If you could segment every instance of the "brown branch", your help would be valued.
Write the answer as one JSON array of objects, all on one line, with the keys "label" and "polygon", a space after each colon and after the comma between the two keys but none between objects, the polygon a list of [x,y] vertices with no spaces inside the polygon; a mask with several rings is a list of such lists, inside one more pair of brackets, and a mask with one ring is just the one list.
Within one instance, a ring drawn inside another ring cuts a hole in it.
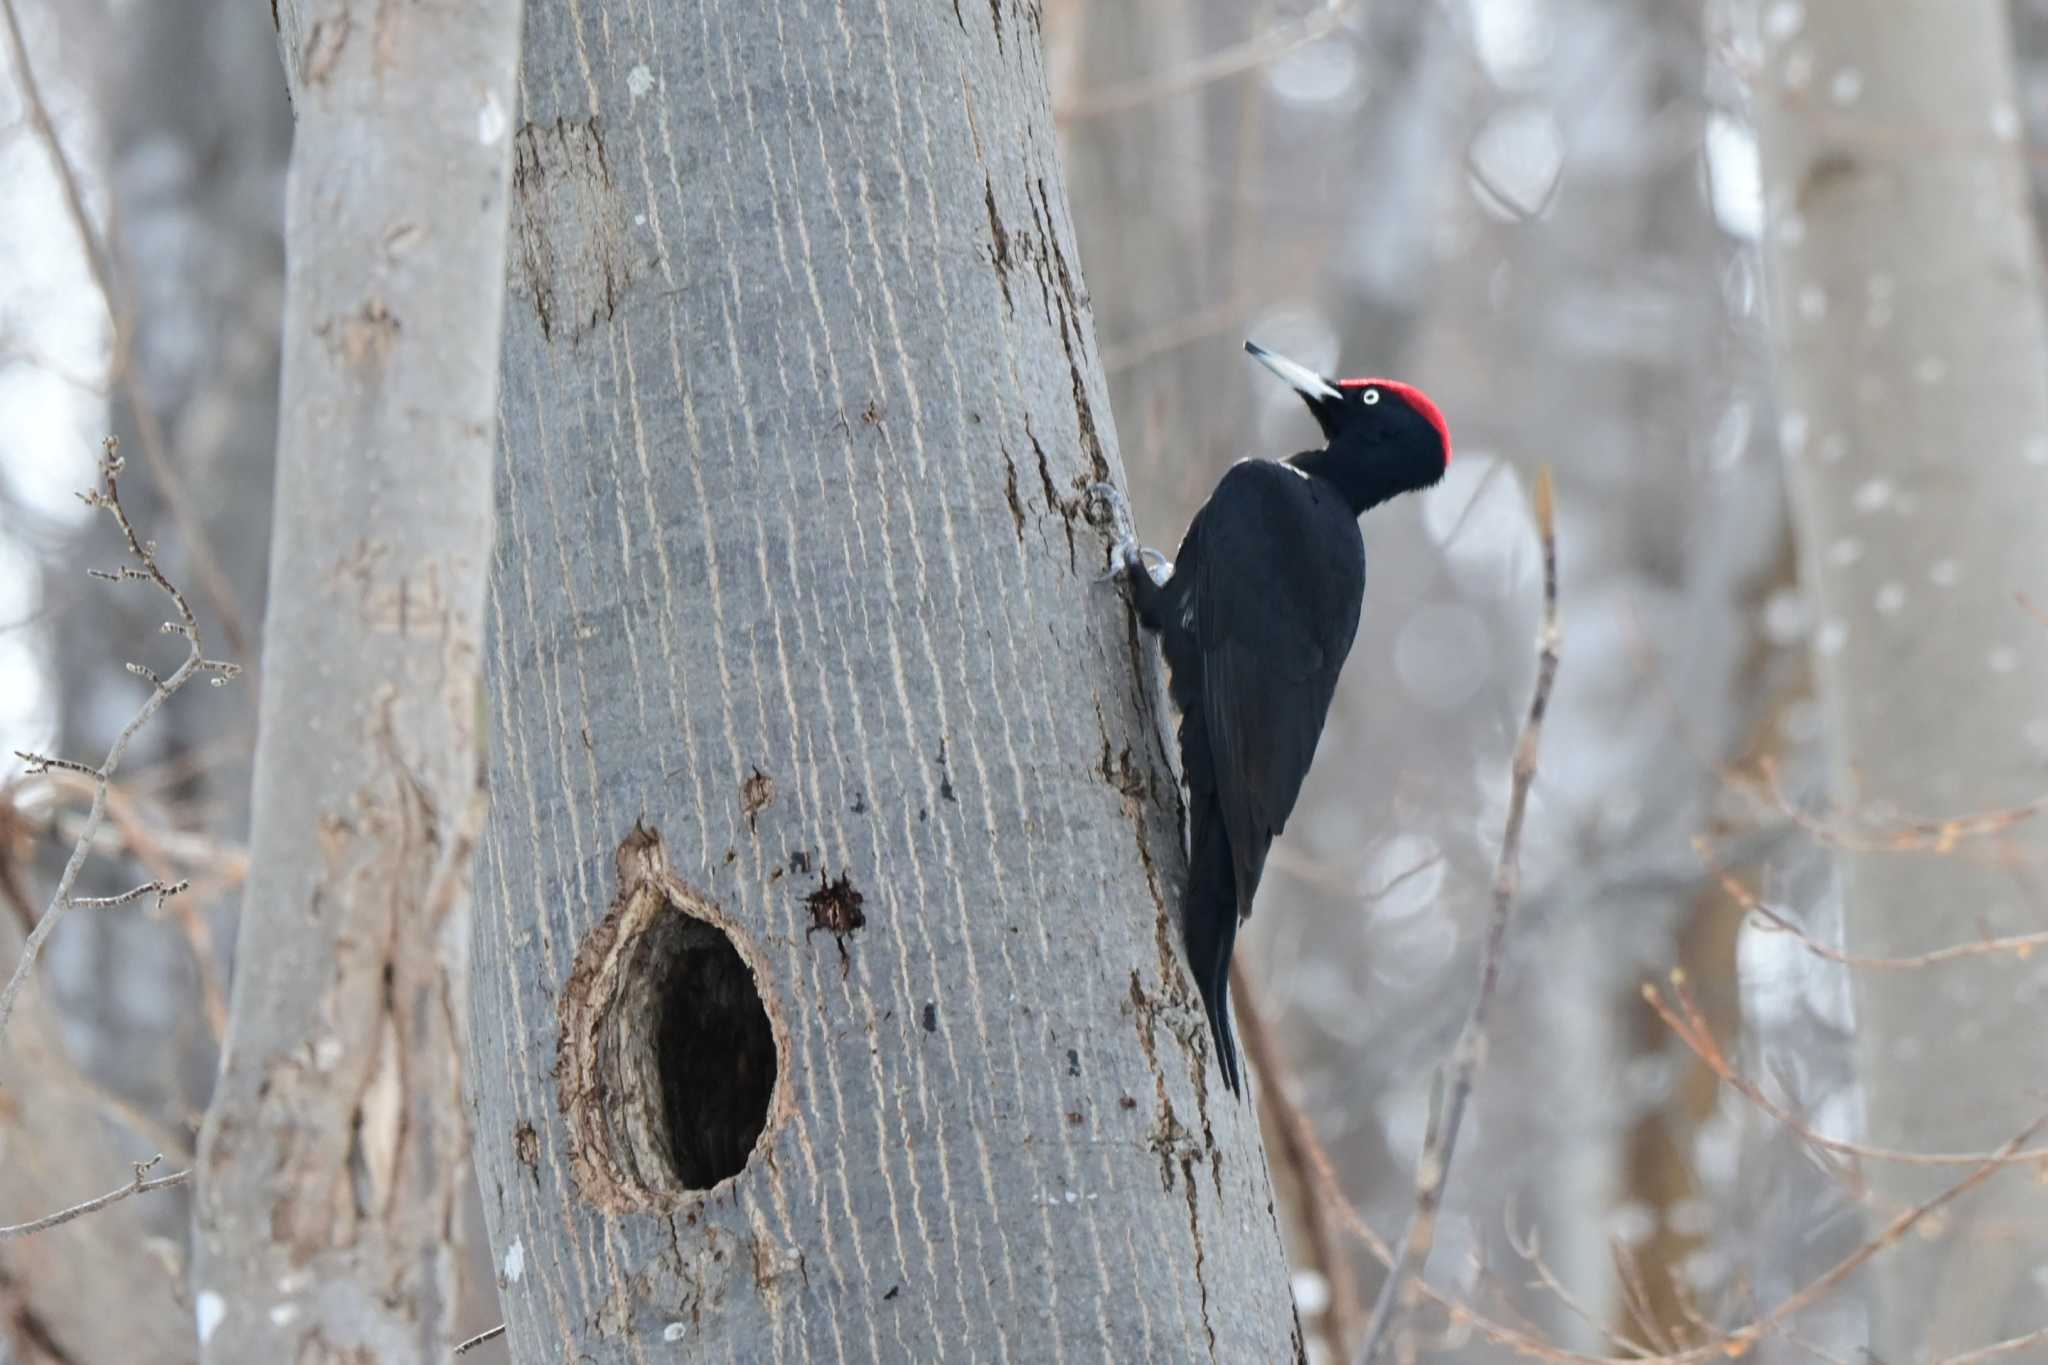
[{"label": "brown branch", "polygon": [[[158,882],[180,881],[178,864],[203,873],[195,889],[166,904],[160,901],[156,911],[169,910],[183,932],[192,955],[206,1021],[215,1043],[224,1039],[226,1024],[226,992],[216,967],[213,935],[201,909],[218,893],[242,884],[247,874],[247,852],[189,832],[154,828],[145,817],[131,781],[108,785],[106,817],[116,828],[116,849],[140,861]],[[47,779],[53,792],[81,794],[90,802],[95,785],[91,779],[70,775],[51,775]],[[64,827],[54,814],[49,822],[54,829]]]},{"label": "brown branch", "polygon": [[[1529,1358],[1569,1365],[1704,1365],[1710,1361],[1740,1358],[1765,1337],[1781,1330],[1791,1317],[1811,1306],[1869,1260],[1905,1237],[1918,1223],[2024,1156],[2025,1145],[2048,1121],[2043,1114],[1960,1181],[1894,1218],[1885,1229],[1768,1313],[1759,1315],[1733,1331],[1669,1355],[1603,1356],[1557,1347],[1530,1331],[1501,1322],[1416,1277],[1412,1282],[1420,1293],[1444,1309],[1454,1323],[1465,1325],[1487,1341]],[[1310,1127],[1300,1130],[1309,1166],[1321,1191],[1348,1230],[1391,1268],[1395,1262],[1386,1242],[1371,1229],[1342,1190],[1327,1153]],[[1971,1365],[2032,1343],[2042,1334],[2034,1334],[1945,1361],[1939,1365]]]},{"label": "brown branch", "polygon": [[1734,1347],[1746,1347],[1826,1295],[1870,1259],[1903,1238],[1919,1222],[1966,1193],[2015,1160],[2026,1144],[2048,1121],[2048,1114],[2035,1119],[1993,1154],[1989,1155],[1971,1174],[1930,1199],[1900,1213],[1882,1231],[1840,1261],[1836,1266],[1779,1304],[1772,1312],[1730,1335],[1719,1348],[1729,1355],[1740,1354]]},{"label": "brown branch", "polygon": [[1239,1035],[1254,1074],[1260,1076],[1259,1097],[1265,1108],[1268,1128],[1275,1140],[1273,1154],[1298,1195],[1308,1268],[1322,1276],[1329,1289],[1329,1306],[1322,1319],[1323,1334],[1332,1359],[1345,1360],[1350,1342],[1359,1339],[1357,1289],[1339,1230],[1332,1225],[1328,1203],[1318,1197],[1310,1172],[1306,1135],[1309,1123],[1291,1093],[1292,1075],[1272,1037],[1258,1002],[1258,993],[1240,955],[1232,962],[1230,988],[1235,1001]]},{"label": "brown branch", "polygon": [[57,136],[32,65],[13,0],[0,0],[0,17],[28,119],[47,152],[60,185],[65,206],[112,325],[111,367],[132,415],[149,471],[183,536],[202,587],[220,617],[222,630],[232,652],[240,653],[246,648],[240,604],[169,457],[162,430],[133,364],[133,306],[115,280],[107,244],[92,223],[78,177]]},{"label": "brown branch", "polygon": [[2048,1327],[2033,1332],[1994,1343],[1963,1353],[1944,1358],[1936,1365],[1975,1365],[2032,1346],[2048,1344]]},{"label": "brown branch", "polygon": [[[1529,1330],[1505,1323],[1434,1287],[1418,1276],[1412,1281],[1419,1293],[1441,1307],[1455,1324],[1465,1326],[1490,1343],[1529,1358],[1565,1365],[1704,1365],[1710,1361],[1741,1358],[1766,1336],[1782,1330],[1791,1316],[1811,1306],[1871,1258],[1901,1240],[1915,1225],[2002,1169],[2026,1157],[2025,1143],[2048,1122],[2043,1114],[1985,1160],[1969,1176],[1894,1218],[1883,1231],[1768,1313],[1754,1315],[1746,1325],[1670,1355],[1653,1356],[1636,1349],[1626,1355],[1604,1356],[1557,1347]],[[1395,1253],[1364,1219],[1342,1188],[1325,1147],[1298,1109],[1290,1109],[1294,1135],[1318,1190],[1349,1232],[1392,1272]],[[1973,1365],[2034,1343],[2048,1334],[2040,1331],[1942,1361],[1938,1365]],[[1703,1332],[1711,1331],[1704,1322],[1696,1322]]]},{"label": "brown branch", "polygon": [[173,601],[180,619],[163,625],[163,633],[181,636],[187,643],[187,655],[173,673],[154,682],[150,695],[112,743],[104,760],[95,768],[60,759],[25,754],[31,773],[57,768],[90,776],[95,789],[84,827],[71,852],[50,903],[26,939],[19,962],[0,994],[0,1035],[4,1031],[45,942],[65,913],[81,903],[72,893],[106,814],[110,784],[132,740],[166,703],[191,680],[204,672],[217,687],[238,675],[239,665],[206,658],[197,621],[183,593],[165,576],[158,564],[155,543],[142,540],[119,501],[118,480],[124,466],[116,440],[107,439],[99,464],[99,482],[93,491],[79,495],[88,506],[108,511],[123,534],[133,565],[126,566],[112,577],[149,581]]},{"label": "brown branch", "polygon": [[1747,912],[1765,920],[1773,931],[1788,934],[1814,955],[1847,967],[1886,971],[1913,970],[1956,960],[2010,953],[2024,960],[2036,949],[2048,947],[2048,931],[1981,939],[1901,957],[1881,957],[1850,954],[1814,938],[1730,874],[1718,874],[1722,889]]},{"label": "brown branch", "polygon": [[1526,1233],[1518,1232],[1510,1210],[1506,1231],[1509,1244],[1530,1268],[1538,1284],[1555,1298],[1590,1330],[1604,1337],[1618,1349],[1634,1357],[1649,1357],[1656,1354],[1650,1347],[1625,1335],[1594,1312],[1566,1287],[1542,1254],[1539,1230],[1532,1224]]},{"label": "brown branch", "polygon": [[190,1168],[152,1179],[146,1178],[147,1173],[164,1159],[159,1154],[147,1161],[134,1163],[134,1174],[131,1182],[105,1194],[29,1222],[0,1227],[0,1240],[23,1237],[58,1226],[133,1196],[183,1184],[191,1178]]},{"label": "brown branch", "polygon": [[1783,1124],[1811,1146],[1830,1153],[1897,1164],[1929,1166],[1975,1166],[1997,1158],[2013,1165],[2048,1160],[2048,1147],[2025,1149],[2001,1158],[1987,1152],[1914,1152],[1837,1139],[1821,1134],[1791,1110],[1770,1098],[1757,1083],[1738,1071],[1726,1057],[1691,994],[1685,972],[1674,969],[1670,979],[1671,1001],[1652,983],[1643,984],[1643,997],[1695,1056],[1766,1115]]},{"label": "brown branch", "polygon": [[1839,851],[1867,854],[1919,854],[1950,857],[1962,844],[1995,837],[2048,808],[2048,796],[2019,805],[1956,815],[1915,817],[1894,822],[1888,831],[1872,832],[1839,827],[1800,809],[1785,790],[1776,762],[1764,757],[1757,765],[1774,805],[1819,844]]},{"label": "brown branch", "polygon": [[1538,471],[1534,503],[1535,519],[1542,546],[1544,575],[1542,627],[1539,636],[1538,672],[1527,716],[1514,754],[1507,819],[1494,879],[1492,915],[1482,953],[1479,989],[1453,1052],[1449,1096],[1440,1114],[1432,1103],[1430,1128],[1417,1166],[1415,1207],[1377,1302],[1358,1361],[1372,1365],[1385,1342],[1397,1314],[1397,1299],[1409,1307],[1419,1298],[1436,1219],[1462,1121],[1485,1049],[1485,1025],[1501,972],[1505,936],[1520,886],[1519,851],[1528,793],[1536,773],[1542,727],[1558,667],[1561,628],[1558,611],[1558,571],[1551,476],[1547,466]]}]

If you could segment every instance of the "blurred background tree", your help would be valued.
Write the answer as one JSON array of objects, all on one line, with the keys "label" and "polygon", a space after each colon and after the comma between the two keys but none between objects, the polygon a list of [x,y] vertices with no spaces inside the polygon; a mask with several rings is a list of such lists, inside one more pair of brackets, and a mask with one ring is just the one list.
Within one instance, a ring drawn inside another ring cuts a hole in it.
[{"label": "blurred background tree", "polygon": [[[1537,564],[1516,481],[1544,460],[1558,469],[1568,649],[1525,847],[1527,887],[1489,1061],[1432,1263],[1433,1283],[1575,1350],[1678,1349],[1782,1301],[1964,1165],[1906,1186],[1840,1143],[1919,1144],[1885,1106],[1938,1107],[1958,1122],[1927,1145],[1987,1150],[2031,1117],[2042,1051],[2026,1042],[2043,960],[2004,950],[1887,975],[1882,996],[1825,952],[1901,955],[2047,928],[2024,822],[1957,818],[2037,800],[2048,729],[2026,710],[2047,628],[2014,600],[2048,601],[2020,550],[2046,435],[2010,385],[1978,385],[1978,334],[1935,265],[1994,238],[2005,306],[2039,314],[2033,241],[2048,125],[2048,5],[1970,3],[1977,43],[1937,71],[1919,57],[1954,37],[1868,23],[1863,7],[1787,0],[1043,1],[1043,31],[1086,274],[1142,532],[1168,546],[1229,460],[1291,452],[1311,435],[1298,404],[1239,356],[1247,334],[1316,365],[1414,380],[1449,412],[1459,453],[1443,487],[1370,518],[1368,612],[1311,780],[1243,947],[1297,1097],[1363,1214],[1390,1231],[1406,1206],[1429,1080],[1464,1012],[1514,730],[1530,679]],[[102,307],[10,62],[0,88],[0,254],[0,471],[0,747],[92,753],[135,700],[117,666],[154,620],[81,582],[72,504],[105,430],[139,439],[134,404],[146,403],[245,622],[261,620],[286,109],[261,8],[210,0],[13,0],[125,300]],[[213,695],[153,734],[110,885],[167,856],[207,870],[187,921],[124,910],[65,926],[42,985],[105,1119],[84,1169],[41,1177],[22,1213],[106,1186],[95,1163],[189,1141],[215,1065],[207,982],[228,970],[254,690]],[[1999,1295],[1952,1336],[1900,1346],[1952,1355],[2048,1324],[2038,1222],[1952,1219],[1918,1253]],[[1757,1350],[1763,1360],[1858,1359],[1894,1285],[1861,1271]],[[7,869],[34,915],[79,794],[31,780],[9,788]],[[1781,1111],[1777,1116],[1716,1075],[1640,997],[1677,965],[1729,1065]],[[1958,550],[1948,505],[1965,459],[2012,475],[1968,496],[2007,509]],[[1950,728],[1967,718],[1999,745],[1999,783],[1947,782]],[[1944,205],[1879,242],[1887,204],[1948,165]],[[1296,1293],[1318,1358],[1332,1287],[1300,1243]],[[1865,936],[1855,905],[1870,886],[1938,907]],[[1480,1362],[1512,1354],[1425,1314],[1424,1350]],[[17,1353],[34,1360],[25,1276],[0,1244]],[[1830,137],[1854,148],[1855,176],[1820,165],[1834,218],[1800,198]],[[194,525],[153,512],[168,553],[198,571]],[[1995,349],[2038,388],[2037,324]],[[1855,722],[1856,699],[1894,682],[1914,707]],[[173,1246],[184,1221],[170,1196],[143,1217]],[[1912,672],[1911,639],[1950,657],[1941,674]],[[1889,351],[1861,351],[1876,316],[1893,320]],[[1785,469],[1812,481],[1789,517]],[[474,1321],[494,1321],[485,1264]],[[1379,1274],[1354,1245],[1358,1295]],[[0,1160],[0,1194],[31,1168]]]}]

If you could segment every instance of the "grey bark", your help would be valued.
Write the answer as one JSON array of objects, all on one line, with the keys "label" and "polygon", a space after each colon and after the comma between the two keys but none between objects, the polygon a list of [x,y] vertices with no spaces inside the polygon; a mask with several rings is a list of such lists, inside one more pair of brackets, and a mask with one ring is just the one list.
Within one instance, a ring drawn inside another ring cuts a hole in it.
[{"label": "grey bark", "polygon": [[204,1360],[443,1362],[454,1307],[457,1209],[466,1178],[467,1124],[460,1093],[471,852],[481,819],[480,646],[491,527],[490,493],[519,14],[517,0],[439,0],[400,7],[353,1],[321,5],[285,52],[299,119],[287,190],[288,262],[279,469],[248,890],[222,1075],[201,1137],[192,1292]]},{"label": "grey bark", "polygon": [[[1171,910],[1181,870],[1179,817],[1152,659],[1114,593],[1091,584],[1108,542],[1085,518],[1081,490],[1119,464],[1051,132],[1035,6],[723,1],[648,10],[592,0],[529,11],[518,166],[491,675],[496,794],[480,872],[474,1054],[478,1158],[515,1359],[1126,1360],[1283,1360],[1300,1352],[1253,1111],[1214,1085],[1204,1026],[1180,965]],[[765,1018],[773,1054],[743,1036]]]},{"label": "grey bark", "polygon": [[[1803,30],[1768,43],[1756,96],[1769,218],[1768,260],[1788,459],[1805,577],[1818,601],[1817,671],[1844,818],[1886,828],[1898,819],[1986,810],[2037,800],[2045,747],[2039,688],[2048,671],[2048,633],[2013,601],[2048,584],[2048,548],[2038,512],[2048,494],[2048,374],[2036,243],[2028,211],[2004,5],[1995,0],[1897,9],[1873,25],[1864,5],[1831,0],[1805,5]],[[1870,1139],[1914,1150],[1987,1151],[2010,1137],[2041,1105],[2040,979],[2009,960],[1974,958],[1923,971],[1855,974],[1854,1008]],[[1872,1348],[1890,1361],[1958,1352],[2039,1324],[2038,1297],[2022,1273],[2040,1260],[2048,1202],[2037,1181],[2005,1175],[1930,1236],[1909,1238],[1879,1262]],[[2038,926],[2038,904],[2023,873],[2048,847],[2037,821],[2010,830],[2000,848],[1973,842],[1942,856],[1841,850],[1839,859],[1849,951],[1890,956]],[[1937,1191],[1963,1171],[1875,1164],[1867,1171],[1880,1219]]]}]

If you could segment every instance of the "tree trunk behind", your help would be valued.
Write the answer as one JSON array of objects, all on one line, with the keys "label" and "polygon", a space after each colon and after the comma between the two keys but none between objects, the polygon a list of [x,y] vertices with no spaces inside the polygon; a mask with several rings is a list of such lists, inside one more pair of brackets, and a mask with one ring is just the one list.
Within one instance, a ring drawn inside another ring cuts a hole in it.
[{"label": "tree trunk behind", "polygon": [[1115,593],[1088,581],[1107,561],[1081,492],[1119,466],[1053,138],[1033,6],[724,0],[655,9],[591,0],[530,10],[517,156],[500,545],[492,598],[493,806],[480,880],[475,1063],[479,1163],[516,1360],[623,1362],[681,1350],[702,1360],[1281,1360],[1300,1352],[1253,1111],[1218,1085],[1171,912],[1182,868],[1179,811],[1152,660]]},{"label": "tree trunk behind", "polygon": [[517,0],[431,0],[399,8],[350,0],[290,26],[285,56],[299,120],[287,192],[288,272],[278,486],[248,884],[223,1070],[202,1137],[192,1289],[203,1358],[210,1362],[445,1362],[468,1134],[459,1086],[466,999],[469,865],[481,818],[479,704],[508,179],[519,19]]},{"label": "tree trunk behind", "polygon": [[[1785,439],[1806,574],[1818,603],[1817,670],[1845,814],[1885,827],[1903,818],[1985,810],[2037,800],[2047,739],[2040,697],[2048,671],[2048,632],[2013,597],[2048,592],[2048,547],[2039,512],[2048,502],[2048,363],[2003,4],[1995,0],[1894,8],[1876,25],[1863,4],[1808,3],[1802,32],[1768,45],[1758,96]],[[2040,999],[2016,959],[1977,957],[1918,972],[1857,973],[1854,1003],[1871,1139],[1921,1151],[1996,1148],[2041,1107]],[[1958,1352],[2039,1323],[2038,1296],[2021,1274],[2041,1259],[2044,1201],[2037,1183],[2005,1175],[1930,1237],[1912,1237],[1883,1258],[1873,1349],[1890,1361]],[[1850,951],[1903,956],[1977,937],[2040,928],[2028,869],[1998,865],[1996,845],[1972,840],[1941,856],[1844,850],[1840,864]],[[1958,1178],[1963,1170],[1876,1164],[1869,1169],[1880,1220]],[[2038,820],[2011,830],[2002,847],[2032,866],[2048,847]]]}]

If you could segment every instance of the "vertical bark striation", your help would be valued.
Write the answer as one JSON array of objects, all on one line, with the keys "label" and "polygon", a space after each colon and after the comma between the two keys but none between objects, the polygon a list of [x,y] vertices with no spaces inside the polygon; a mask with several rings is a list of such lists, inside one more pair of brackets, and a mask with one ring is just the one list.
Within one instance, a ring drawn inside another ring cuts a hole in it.
[{"label": "vertical bark striation", "polygon": [[[1212,1085],[1204,1023],[1177,959],[1170,910],[1181,868],[1177,785],[1160,726],[1158,678],[1116,595],[1089,582],[1107,560],[1082,494],[1118,469],[1115,442],[1052,136],[1035,6],[862,0],[636,6],[591,0],[529,12],[517,161],[491,657],[494,804],[480,868],[475,1070],[480,1169],[516,1359],[975,1360],[1289,1360],[1299,1349],[1253,1112]],[[770,1022],[777,1073],[759,1141],[737,1174],[688,1190],[659,1155],[680,1114],[723,1111],[757,1078],[674,1061],[714,999],[744,1013],[748,992],[658,965],[712,931],[729,940]]]}]

